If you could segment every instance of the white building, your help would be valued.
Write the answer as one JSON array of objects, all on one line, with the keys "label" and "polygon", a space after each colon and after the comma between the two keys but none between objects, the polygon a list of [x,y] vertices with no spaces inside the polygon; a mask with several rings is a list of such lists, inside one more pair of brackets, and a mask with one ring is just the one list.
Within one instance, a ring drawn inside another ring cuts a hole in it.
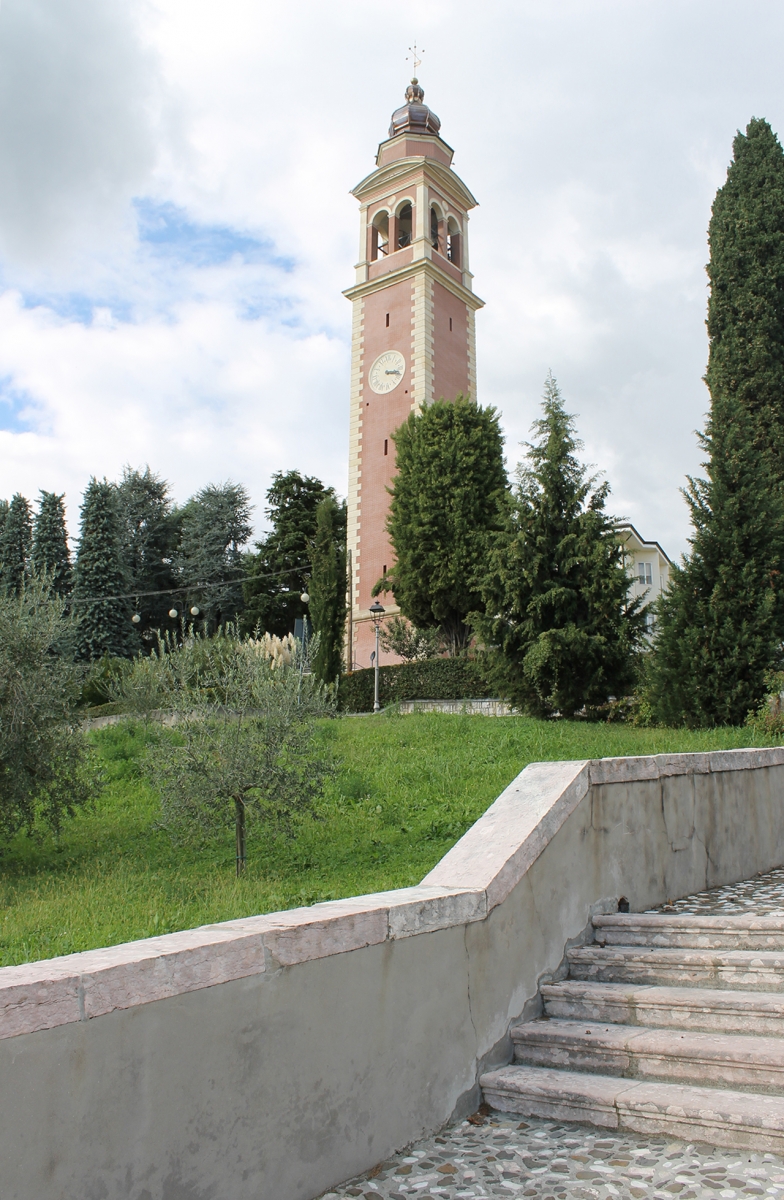
[{"label": "white building", "polygon": [[632,524],[626,521],[617,526],[627,555],[627,564],[630,576],[629,596],[633,599],[641,597],[646,605],[657,599],[668,588],[671,561],[658,542],[644,540]]}]

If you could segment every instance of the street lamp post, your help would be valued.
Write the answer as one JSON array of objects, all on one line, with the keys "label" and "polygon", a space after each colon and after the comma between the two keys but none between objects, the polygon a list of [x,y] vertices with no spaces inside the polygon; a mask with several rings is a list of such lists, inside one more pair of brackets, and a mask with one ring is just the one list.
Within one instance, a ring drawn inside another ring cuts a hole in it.
[{"label": "street lamp post", "polygon": [[302,641],[300,649],[300,665],[297,702],[301,704],[301,693],[307,645],[308,611],[307,606],[310,600],[310,597],[307,591],[303,591],[300,597],[301,602],[306,606],[304,610],[302,629]]},{"label": "street lamp post", "polygon": [[379,694],[379,643],[380,625],[385,613],[385,609],[377,600],[371,605],[369,610],[371,614],[375,629],[375,644],[374,665],[375,669],[374,688],[374,712],[380,711]]}]

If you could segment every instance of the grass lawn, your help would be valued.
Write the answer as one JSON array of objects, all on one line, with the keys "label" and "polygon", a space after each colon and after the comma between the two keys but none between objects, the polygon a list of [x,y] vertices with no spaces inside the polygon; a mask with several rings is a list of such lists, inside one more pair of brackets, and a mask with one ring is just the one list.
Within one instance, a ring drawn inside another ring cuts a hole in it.
[{"label": "grass lawn", "polygon": [[437,714],[350,718],[323,722],[320,733],[340,765],[316,816],[300,820],[292,837],[267,837],[261,829],[249,835],[247,875],[235,880],[233,832],[197,850],[173,846],[168,836],[156,828],[157,802],[138,769],[147,738],[142,726],[120,725],[93,734],[108,780],[96,808],[69,822],[59,843],[17,838],[0,858],[0,966],[114,944],[232,918],[417,883],[528,762],[727,748],[758,744],[746,729],[703,731],[636,729],[623,726]]}]

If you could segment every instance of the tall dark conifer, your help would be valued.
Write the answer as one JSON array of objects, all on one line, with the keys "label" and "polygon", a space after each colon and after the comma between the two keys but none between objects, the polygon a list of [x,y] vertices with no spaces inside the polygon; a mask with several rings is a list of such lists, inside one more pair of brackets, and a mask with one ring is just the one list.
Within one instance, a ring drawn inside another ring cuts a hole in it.
[{"label": "tall dark conifer", "polygon": [[482,591],[493,537],[503,525],[508,485],[503,456],[503,438],[496,409],[479,407],[472,399],[459,395],[453,403],[441,400],[412,413],[394,435],[397,473],[392,486],[388,528],[396,560],[375,590],[391,590],[403,614],[418,628],[440,628],[453,652],[465,647],[471,635],[467,616],[482,605]]},{"label": "tall dark conifer", "polygon": [[54,592],[63,595],[70,592],[72,583],[70,553],[65,518],[64,496],[41,490],[39,506],[34,522],[31,561],[33,568],[37,573],[47,572]]},{"label": "tall dark conifer", "polygon": [[29,575],[32,534],[32,520],[30,504],[25,497],[17,492],[12,499],[4,522],[0,547],[0,581],[4,587],[18,591],[22,588]]},{"label": "tall dark conifer", "polygon": [[228,621],[236,620],[243,608],[242,578],[244,573],[242,549],[249,539],[252,529],[250,522],[251,507],[246,487],[226,481],[223,485],[207,485],[192,498],[181,512],[182,530],[177,560],[181,579],[187,590],[187,608],[198,607],[206,629],[211,632]]},{"label": "tall dark conifer", "polygon": [[596,706],[627,691],[634,679],[634,654],[641,641],[644,618],[638,602],[628,602],[629,579],[614,520],[604,511],[610,485],[592,478],[575,454],[581,445],[575,438],[574,419],[567,413],[552,375],[546,382],[542,418],[533,425],[538,440],[527,445],[527,461],[519,466],[508,524],[497,545],[485,583],[487,617],[476,624],[487,643],[497,647],[495,673],[501,693],[532,715],[571,715],[586,705]]},{"label": "tall dark conifer", "polygon": [[292,471],[274,473],[271,485],[266,494],[268,505],[265,512],[271,526],[269,533],[256,544],[257,553],[245,555],[246,574],[252,577],[244,584],[245,606],[243,625],[249,633],[257,624],[262,630],[281,636],[294,631],[296,620],[305,617],[305,608],[300,599],[301,593],[309,586],[313,540],[316,534],[317,510],[326,496],[334,497],[334,491],[323,484],[321,480]]},{"label": "tall dark conifer", "polygon": [[128,573],[124,560],[124,543],[116,490],[112,484],[92,478],[85,493],[81,509],[81,530],[74,576],[73,605],[78,624],[76,655],[82,659],[96,659],[106,655],[129,657],[138,650],[140,644],[131,621],[132,610],[130,600],[123,598],[128,592]]},{"label": "tall dark conifer", "polygon": [[124,546],[123,555],[129,578],[128,591],[138,593],[138,602],[135,606],[141,619],[137,626],[139,633],[154,641],[153,631],[171,627],[170,608],[180,608],[179,595],[167,589],[175,588],[181,581],[177,579],[175,563],[183,513],[176,510],[170,496],[168,483],[152,472],[147,465],[143,472],[126,466],[117,489],[117,499]]},{"label": "tall dark conifer", "polygon": [[346,504],[339,505],[332,495],[328,495],[319,504],[316,515],[316,530],[312,551],[312,569],[310,585],[310,614],[315,632],[319,638],[318,650],[312,664],[313,671],[322,682],[329,684],[335,681],[340,673],[346,621]]},{"label": "tall dark conifer", "polygon": [[672,577],[669,592],[660,603],[658,635],[651,663],[651,701],[660,720],[698,725],[739,724],[763,695],[766,671],[779,664],[784,627],[784,285],[784,152],[766,120],[754,120],[735,138],[733,163],[714,203],[709,232],[710,245],[708,327],[710,347],[706,379],[711,395],[711,408],[702,441],[707,479],[689,480],[685,493],[694,525],[690,551]]}]

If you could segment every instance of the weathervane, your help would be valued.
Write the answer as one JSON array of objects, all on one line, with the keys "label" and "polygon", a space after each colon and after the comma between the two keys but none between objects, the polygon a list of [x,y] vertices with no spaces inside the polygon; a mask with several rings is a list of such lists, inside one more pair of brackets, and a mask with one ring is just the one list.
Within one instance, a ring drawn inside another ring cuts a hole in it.
[{"label": "weathervane", "polygon": [[[421,64],[421,59],[420,55],[424,53],[424,49],[420,51],[417,50],[416,42],[415,41],[413,47],[409,47],[409,51],[413,61],[414,73],[415,77],[417,74],[418,68]],[[406,61],[409,61],[409,57],[406,55]]]}]

